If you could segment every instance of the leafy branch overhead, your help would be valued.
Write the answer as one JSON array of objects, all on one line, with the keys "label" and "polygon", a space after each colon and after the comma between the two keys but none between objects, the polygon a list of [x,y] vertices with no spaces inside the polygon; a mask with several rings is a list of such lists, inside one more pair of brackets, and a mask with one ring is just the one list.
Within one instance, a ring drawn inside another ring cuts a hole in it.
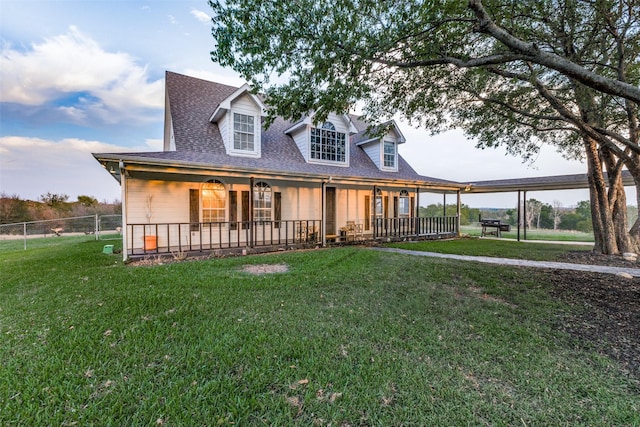
[{"label": "leafy branch overhead", "polygon": [[[394,2],[374,0],[285,0],[274,2],[239,0],[209,0],[213,10],[212,31],[215,43],[212,60],[235,70],[267,96],[271,121],[277,115],[294,120],[314,110],[316,121],[321,122],[329,111],[343,113],[362,105],[366,120],[382,121],[398,114],[434,133],[460,127],[482,147],[504,146],[509,153],[533,159],[542,144],[551,144],[567,157],[587,158],[593,180],[592,199],[600,198],[600,207],[593,213],[612,211],[608,203],[619,199],[616,193],[602,198],[595,193],[605,191],[602,163],[614,180],[625,166],[640,183],[640,159],[638,106],[640,93],[640,0],[544,0],[536,1],[458,0],[408,1]],[[640,222],[636,229],[640,241]],[[610,181],[608,188],[619,186]]]}]

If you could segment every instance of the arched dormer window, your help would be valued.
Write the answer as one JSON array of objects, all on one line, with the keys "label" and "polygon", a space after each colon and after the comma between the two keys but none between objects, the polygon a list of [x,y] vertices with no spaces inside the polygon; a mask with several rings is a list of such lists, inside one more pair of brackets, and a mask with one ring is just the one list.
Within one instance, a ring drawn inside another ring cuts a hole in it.
[{"label": "arched dormer window", "polygon": [[310,155],[311,159],[334,162],[346,163],[346,134],[342,132],[337,131],[332,122],[326,122],[319,128],[311,128],[311,140]]},{"label": "arched dormer window", "polygon": [[260,181],[254,184],[253,203],[253,215],[255,221],[272,221],[272,190],[268,183]]},{"label": "arched dormer window", "polygon": [[224,184],[217,180],[210,180],[202,184],[202,222],[206,223],[217,222],[224,222],[225,220],[226,194]]}]

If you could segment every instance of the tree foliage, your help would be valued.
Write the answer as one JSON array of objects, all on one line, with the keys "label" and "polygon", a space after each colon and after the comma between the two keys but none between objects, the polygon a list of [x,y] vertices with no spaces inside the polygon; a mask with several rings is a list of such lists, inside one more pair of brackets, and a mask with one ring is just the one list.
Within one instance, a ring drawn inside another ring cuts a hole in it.
[{"label": "tree foliage", "polygon": [[[419,217],[440,217],[445,216],[445,211],[447,216],[457,216],[457,205],[453,204],[447,204],[445,210],[442,203],[438,203],[436,204],[431,204],[427,206],[420,206],[419,211]],[[461,225],[467,225],[477,221],[480,214],[480,210],[476,208],[471,208],[465,204],[461,204],[460,213],[460,221]]]},{"label": "tree foliage", "polygon": [[[237,71],[267,95],[271,118],[277,114],[294,120],[314,110],[319,122],[331,111],[344,113],[361,101],[367,120],[388,118],[398,113],[433,132],[460,127],[482,147],[506,146],[507,151],[533,160],[542,144],[552,144],[566,156],[587,158],[597,246],[609,254],[630,245],[626,224],[626,202],[620,178],[622,167],[629,169],[640,186],[640,158],[638,106],[640,94],[640,0],[543,0],[539,1],[497,0],[449,0],[389,2],[369,0],[284,0],[276,2],[237,0],[211,0],[215,45],[211,59]],[[273,84],[273,78],[286,77],[286,83]],[[634,234],[640,238],[640,223],[636,222]],[[609,175],[606,183],[602,164]]]}]

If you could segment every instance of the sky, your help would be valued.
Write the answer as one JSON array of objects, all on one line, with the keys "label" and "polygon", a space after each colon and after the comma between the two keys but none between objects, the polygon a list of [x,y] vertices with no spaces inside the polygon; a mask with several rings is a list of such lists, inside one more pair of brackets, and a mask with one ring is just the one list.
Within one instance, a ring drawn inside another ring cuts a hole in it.
[{"label": "sky", "polygon": [[[101,201],[117,201],[121,195],[119,184],[90,154],[97,152],[154,151],[162,149],[164,122],[164,75],[169,71],[237,86],[245,82],[233,71],[211,62],[209,52],[215,47],[210,28],[210,9],[206,0],[0,0],[0,193],[33,200],[48,192],[68,195],[71,202],[81,195],[89,195]],[[543,147],[535,162],[530,165],[515,157],[507,156],[503,148],[480,150],[458,130],[431,137],[428,129],[416,129],[403,122],[399,124],[408,142],[400,146],[400,152],[419,174],[467,183],[484,180],[582,173],[586,173],[586,166],[580,162],[564,160],[552,147]],[[464,195],[462,202],[474,207],[515,207],[517,199],[515,194]],[[527,196],[550,204],[557,200],[568,207],[588,198],[588,191],[529,192]],[[421,204],[442,202],[442,195],[421,198]]]}]

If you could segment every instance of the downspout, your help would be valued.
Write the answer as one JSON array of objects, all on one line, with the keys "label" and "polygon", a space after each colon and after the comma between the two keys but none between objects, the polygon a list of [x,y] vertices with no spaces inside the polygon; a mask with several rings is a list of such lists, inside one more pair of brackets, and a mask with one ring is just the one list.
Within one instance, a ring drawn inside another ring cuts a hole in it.
[{"label": "downspout", "polygon": [[457,195],[457,214],[456,225],[457,237],[461,237],[461,191],[458,189],[456,193]]},{"label": "downspout", "polygon": [[122,227],[122,246],[123,244],[122,256],[123,262],[126,262],[128,258],[128,254],[129,250],[128,245],[128,241],[127,208],[127,185],[124,162],[120,159],[119,164],[120,177],[121,191],[121,205]]}]

